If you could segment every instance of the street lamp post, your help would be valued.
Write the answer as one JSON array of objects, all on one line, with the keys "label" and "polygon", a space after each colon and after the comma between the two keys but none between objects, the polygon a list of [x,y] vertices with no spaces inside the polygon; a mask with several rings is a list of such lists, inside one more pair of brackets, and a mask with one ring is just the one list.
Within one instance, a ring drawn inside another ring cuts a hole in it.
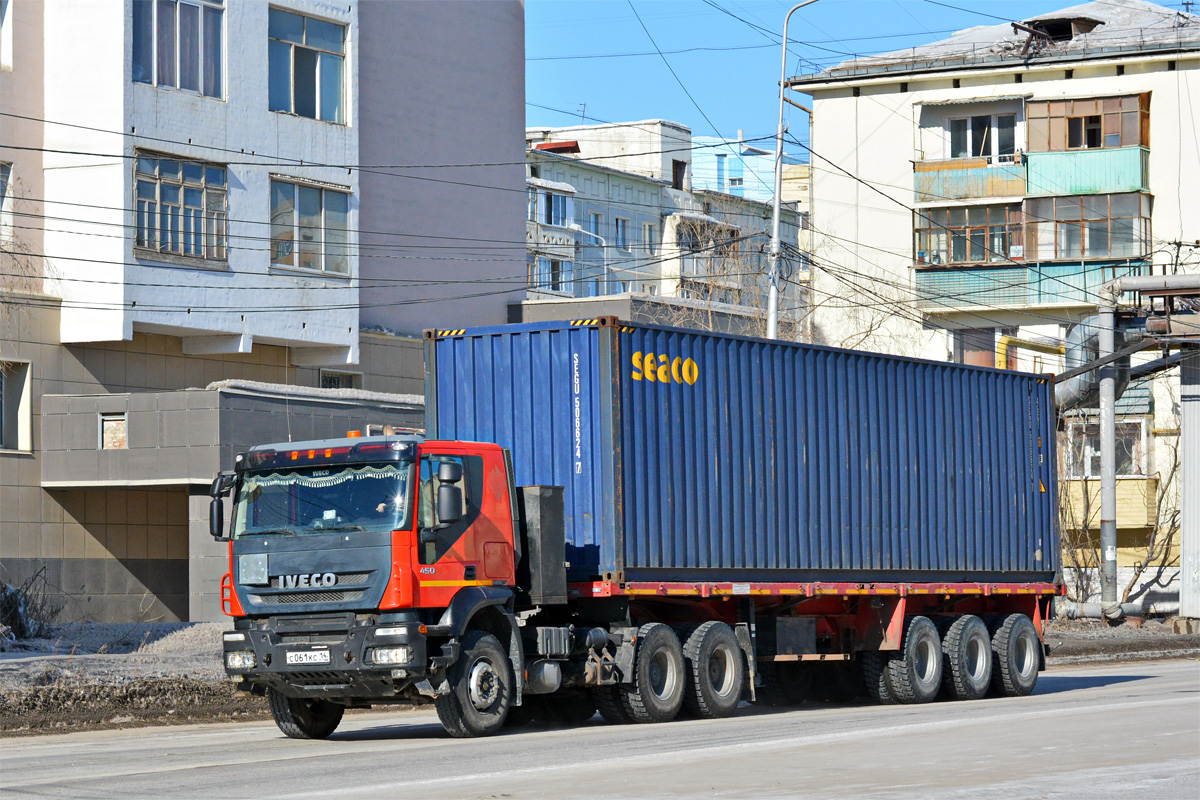
[{"label": "street lamp post", "polygon": [[586,230],[578,224],[574,223],[569,227],[576,232],[592,237],[600,242],[602,248],[605,292],[606,294],[610,278],[608,262],[609,257],[607,241],[604,237]]},{"label": "street lamp post", "polygon": [[773,217],[772,224],[772,234],[769,257],[769,287],[767,327],[767,338],[777,339],[781,246],[780,234],[781,214],[782,163],[783,153],[785,88],[787,63],[788,25],[791,15],[797,10],[818,1],[816,0],[805,0],[789,10],[784,21],[782,43],[781,72],[779,86],[779,108],[775,156]]}]

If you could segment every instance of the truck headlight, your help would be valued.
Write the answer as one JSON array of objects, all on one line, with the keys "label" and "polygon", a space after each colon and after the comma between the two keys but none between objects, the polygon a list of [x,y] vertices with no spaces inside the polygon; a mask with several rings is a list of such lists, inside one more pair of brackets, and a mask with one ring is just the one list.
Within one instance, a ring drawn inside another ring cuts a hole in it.
[{"label": "truck headlight", "polygon": [[226,653],[226,665],[228,669],[241,670],[254,668],[257,663],[256,658],[254,653],[250,651],[235,651]]},{"label": "truck headlight", "polygon": [[410,649],[406,646],[397,646],[393,647],[377,647],[372,650],[372,657],[373,663],[381,665],[390,664],[401,664],[409,662],[410,658]]},{"label": "truck headlight", "polygon": [[244,641],[246,637],[244,633],[238,632],[225,632],[223,635],[223,641],[229,642],[240,641]]},{"label": "truck headlight", "polygon": [[404,626],[399,626],[397,627],[382,627],[374,629],[374,636],[379,637],[396,636],[405,635],[409,629]]}]

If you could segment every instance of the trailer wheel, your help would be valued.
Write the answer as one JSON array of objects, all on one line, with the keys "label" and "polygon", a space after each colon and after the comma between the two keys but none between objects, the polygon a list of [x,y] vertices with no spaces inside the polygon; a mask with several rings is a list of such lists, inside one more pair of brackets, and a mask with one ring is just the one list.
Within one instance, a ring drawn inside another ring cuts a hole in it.
[{"label": "trailer wheel", "polygon": [[632,683],[620,687],[621,698],[631,720],[638,723],[664,722],[673,719],[679,712],[683,704],[685,684],[684,658],[679,639],[671,628],[661,623],[649,623],[638,629]]},{"label": "trailer wheel", "polygon": [[712,719],[732,716],[738,707],[745,680],[745,669],[740,645],[732,629],[724,622],[710,621],[702,624],[689,635],[683,648],[687,675],[684,705],[693,716]]},{"label": "trailer wheel", "polygon": [[848,703],[865,694],[865,688],[861,660],[839,662],[833,661],[811,665],[813,670],[813,686],[812,693],[813,699],[823,702]]},{"label": "trailer wheel", "polygon": [[326,701],[313,699],[287,697],[273,688],[268,688],[268,701],[274,720],[278,727],[286,736],[296,739],[324,739],[333,733],[340,723],[344,712],[344,706]]},{"label": "trailer wheel", "polygon": [[953,620],[946,628],[942,637],[943,665],[942,694],[947,697],[956,700],[975,700],[984,697],[988,691],[993,671],[991,642],[986,626],[978,616],[967,615]]},{"label": "trailer wheel", "polygon": [[991,676],[991,693],[995,696],[1017,697],[1029,695],[1035,688],[1038,678],[1040,641],[1035,628],[1027,616],[1020,614],[1011,614],[995,619],[991,634],[991,645],[993,665]]},{"label": "trailer wheel", "polygon": [[760,660],[758,664],[758,671],[762,678],[762,684],[755,692],[760,702],[773,706],[788,707],[799,706],[810,698],[812,685],[812,672],[804,665],[798,662],[783,662]]},{"label": "trailer wheel", "polygon": [[889,705],[897,702],[892,693],[887,681],[887,673],[888,657],[883,652],[875,651],[863,651],[861,654],[865,686],[869,697],[873,700],[881,704]]},{"label": "trailer wheel", "polygon": [[435,704],[441,724],[452,737],[459,738],[486,736],[496,733],[503,726],[509,710],[514,682],[508,655],[494,636],[479,630],[467,631],[460,642],[460,657],[449,671],[450,692],[435,699]]},{"label": "trailer wheel", "polygon": [[613,725],[630,724],[632,720],[622,701],[619,686],[608,685],[594,688],[590,690],[591,698],[594,702],[599,713],[606,723]]},{"label": "trailer wheel", "polygon": [[936,627],[931,620],[922,615],[906,618],[900,652],[888,661],[886,676],[889,688],[896,701],[902,704],[926,703],[935,699],[941,687],[942,679],[942,646]]}]

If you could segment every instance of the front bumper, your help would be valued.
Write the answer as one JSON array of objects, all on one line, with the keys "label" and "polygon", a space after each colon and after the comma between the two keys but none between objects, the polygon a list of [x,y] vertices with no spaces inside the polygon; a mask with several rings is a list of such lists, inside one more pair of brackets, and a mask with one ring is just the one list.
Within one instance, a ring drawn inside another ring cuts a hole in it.
[{"label": "front bumper", "polygon": [[[427,671],[427,639],[416,623],[403,624],[363,625],[338,632],[306,631],[302,625],[291,624],[285,633],[268,627],[234,630],[225,633],[223,660],[227,674],[245,691],[273,688],[286,696],[295,697],[382,700],[400,697],[416,682],[424,679]],[[402,646],[408,649],[408,659],[396,663],[376,664],[374,658],[374,648],[397,648]],[[253,666],[234,668],[229,667],[229,653],[253,653]],[[387,635],[377,635],[377,629],[401,630]]]}]

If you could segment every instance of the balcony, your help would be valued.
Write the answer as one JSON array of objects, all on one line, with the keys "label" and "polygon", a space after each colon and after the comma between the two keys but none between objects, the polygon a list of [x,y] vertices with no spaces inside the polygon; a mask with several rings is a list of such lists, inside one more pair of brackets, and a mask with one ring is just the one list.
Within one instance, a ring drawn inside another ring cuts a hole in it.
[{"label": "balcony", "polygon": [[1101,285],[1118,277],[1141,274],[1142,265],[1138,263],[1086,262],[1065,264],[1040,263],[1016,266],[969,268],[947,268],[916,270],[914,278],[915,303],[919,309],[933,313],[964,309],[1009,307],[1022,308],[1038,306],[1095,306]]},{"label": "balcony", "polygon": [[1149,191],[1149,150],[1144,147],[1131,147],[1092,149],[1031,153],[1026,154],[1027,168],[1027,196],[1055,196]]},{"label": "balcony", "polygon": [[[1119,528],[1147,528],[1156,525],[1157,496],[1158,482],[1156,477],[1120,477],[1116,482],[1117,504],[1117,524]],[[1077,479],[1068,479],[1063,482],[1063,495],[1065,518],[1081,526],[1099,528],[1100,492],[1100,479],[1092,479],[1085,481]]]},{"label": "balcony", "polygon": [[914,202],[925,203],[983,198],[1024,196],[1026,189],[1026,169],[1018,154],[1016,161],[996,162],[989,158],[964,158],[914,162]]}]

